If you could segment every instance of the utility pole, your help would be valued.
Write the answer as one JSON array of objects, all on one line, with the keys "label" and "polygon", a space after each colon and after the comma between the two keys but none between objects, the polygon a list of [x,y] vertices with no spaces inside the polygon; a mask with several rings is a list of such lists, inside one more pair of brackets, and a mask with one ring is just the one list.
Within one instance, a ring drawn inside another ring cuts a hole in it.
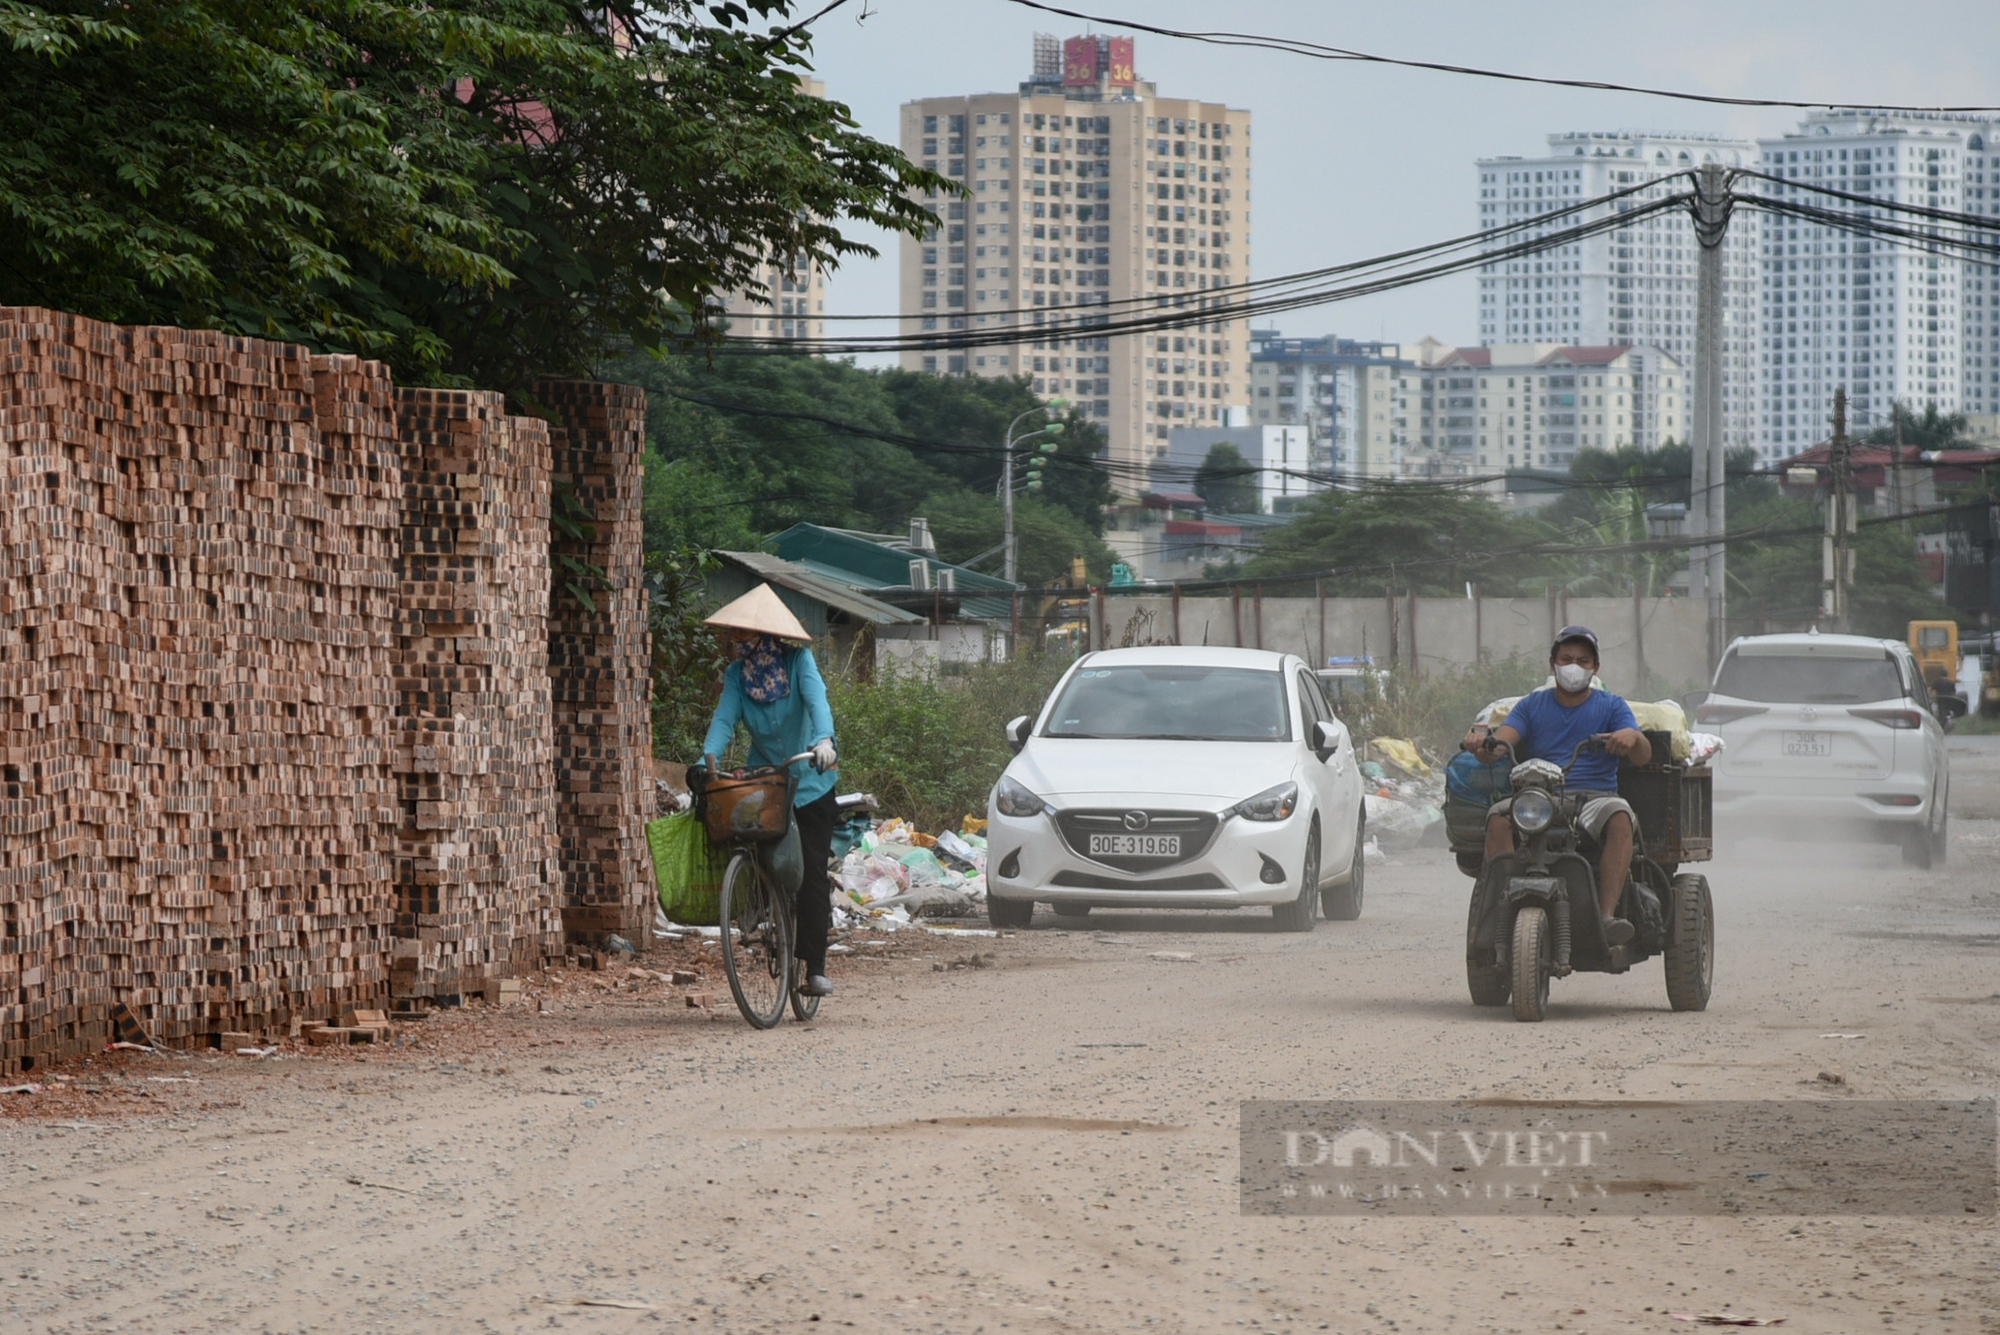
[{"label": "utility pole", "polygon": [[1732,204],[1724,168],[1710,163],[1698,170],[1693,218],[1699,248],[1690,507],[1690,594],[1705,599],[1708,661],[1712,668],[1727,645],[1725,457],[1723,436],[1724,250]]},{"label": "utility pole", "polygon": [[[1003,577],[1010,583],[1016,582],[1018,565],[1015,520],[1014,458],[1016,446],[1038,435],[1049,436],[1038,453],[1054,449],[1054,438],[1062,433],[1062,423],[1047,424],[1036,431],[1017,437],[1014,432],[1024,420],[1039,413],[1064,411],[1068,405],[1067,399],[1057,398],[1019,414],[1009,425],[1003,449],[1003,468],[999,487],[1004,517],[1003,554]],[[1029,472],[1029,488],[1039,490],[1042,485],[1038,458]]]},{"label": "utility pole", "polygon": [[1832,437],[1829,450],[1831,485],[1823,547],[1823,575],[1822,614],[1835,632],[1846,633],[1851,625],[1851,592],[1855,570],[1852,536],[1857,530],[1857,516],[1851,484],[1851,446],[1847,436],[1847,408],[1845,387],[1835,390]]}]

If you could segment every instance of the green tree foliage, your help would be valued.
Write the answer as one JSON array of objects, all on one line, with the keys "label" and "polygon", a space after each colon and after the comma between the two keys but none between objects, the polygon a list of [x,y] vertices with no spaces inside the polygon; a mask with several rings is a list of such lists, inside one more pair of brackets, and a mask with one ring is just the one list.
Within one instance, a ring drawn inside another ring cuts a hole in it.
[{"label": "green tree foliage", "polygon": [[1223,440],[1212,445],[1194,476],[1192,486],[1210,511],[1238,514],[1259,513],[1257,475],[1236,445]]},{"label": "green tree foliage", "polygon": [[1507,594],[1530,582],[1537,592],[1552,569],[1548,557],[1519,551],[1548,541],[1548,531],[1534,520],[1512,515],[1484,497],[1454,491],[1390,485],[1354,492],[1326,492],[1301,509],[1297,517],[1268,536],[1260,555],[1246,564],[1244,574],[1251,577],[1326,571],[1328,593],[1346,596],[1378,595],[1387,585],[1424,594],[1460,594],[1466,581],[1491,594]]},{"label": "green tree foliage", "polygon": [[[1092,579],[1108,582],[1114,554],[1074,513],[1035,494],[1016,498],[1016,526],[1018,561],[1017,579],[1032,587],[1049,587],[1069,574],[1072,557],[1083,556]],[[962,490],[929,498],[922,511],[931,524],[941,558],[961,565],[998,547],[1005,531],[1002,508],[988,495]],[[1002,571],[1002,558],[995,554],[977,562],[974,568],[996,575]]]},{"label": "green tree foliage", "polygon": [[1891,421],[1872,430],[1863,437],[1865,443],[1876,445],[1894,444],[1899,438],[1905,446],[1913,446],[1923,450],[1939,450],[1965,447],[1969,424],[1964,413],[1942,413],[1934,402],[1927,405],[1920,415],[1907,404],[1898,401],[1892,406]]},{"label": "green tree foliage", "polygon": [[[646,522],[649,549],[691,546],[747,548],[797,522],[900,533],[915,514],[930,519],[943,559],[962,563],[999,544],[1004,526],[997,490],[1006,426],[1037,403],[1023,382],[865,371],[843,361],[774,354],[714,357],[634,355],[606,365],[604,375],[649,389],[649,447]],[[1084,555],[1094,576],[1108,578],[1112,555],[1098,536],[1112,485],[1097,455],[1104,439],[1101,426],[1072,417],[1065,420],[1061,451],[1044,464],[1046,487],[1016,501],[1022,579],[1030,584],[1046,583],[1066,573],[1072,556]],[[976,567],[997,575],[1001,562],[996,554]]]},{"label": "green tree foliage", "polygon": [[714,558],[694,548],[648,551],[645,561],[652,653],[652,704],[654,755],[686,759],[699,755],[707,725],[719,698],[721,674],[728,663],[720,638],[703,622],[716,606],[705,585],[716,564]]},{"label": "green tree foliage", "polygon": [[[1739,632],[1765,626],[1787,630],[1812,621],[1821,601],[1824,508],[1817,500],[1809,498],[1775,498],[1730,516],[1731,539],[1728,560],[1732,622]],[[1955,614],[1939,599],[1917,557],[1911,534],[1895,523],[1864,522],[1855,536],[1856,575],[1850,617],[1854,633],[1903,639],[1909,619],[1951,619]]]},{"label": "green tree foliage", "polygon": [[914,195],[950,186],[859,131],[845,107],[802,91],[810,38],[806,31],[751,32],[752,20],[784,20],[788,0],[430,0],[127,0],[0,0],[0,208],[9,244],[0,247],[0,304],[40,304],[110,321],[211,327],[385,359],[406,383],[482,385],[520,392],[535,374],[585,372],[609,347],[658,346],[719,291],[746,286],[771,253],[828,266],[873,250],[839,230],[850,220],[910,233],[931,223]]},{"label": "green tree foliage", "polygon": [[[880,377],[898,420],[908,435],[967,447],[968,453],[935,456],[934,462],[977,492],[993,493],[1001,475],[1001,461],[994,449],[1006,440],[1010,425],[1041,405],[1027,378],[943,377],[899,370],[885,371]],[[1103,509],[1112,499],[1111,479],[1098,460],[1108,450],[1108,436],[1103,427],[1072,409],[1064,416],[1030,416],[1014,427],[1017,438],[1053,421],[1064,426],[1051,451],[1038,448],[1048,437],[1037,437],[1019,457],[1040,456],[1044,475],[1043,499],[1074,514],[1093,533],[1103,532]]]}]

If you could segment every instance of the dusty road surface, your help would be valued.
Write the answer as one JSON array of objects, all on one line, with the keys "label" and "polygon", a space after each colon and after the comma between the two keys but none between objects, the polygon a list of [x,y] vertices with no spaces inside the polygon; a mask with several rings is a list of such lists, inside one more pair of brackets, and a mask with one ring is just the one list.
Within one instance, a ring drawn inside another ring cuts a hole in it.
[{"label": "dusty road surface", "polygon": [[1078,931],[1047,920],[1003,939],[912,937],[838,959],[839,993],[816,1024],[752,1033],[726,1009],[712,1018],[657,981],[615,973],[533,982],[527,1003],[407,1027],[404,1047],[364,1054],[99,1058],[0,1105],[0,1331],[798,1330],[841,1326],[869,1332],[1248,1331],[1668,1331],[1693,1329],[1668,1314],[1735,1311],[1803,1332],[2000,1331],[2000,1250],[1992,1217],[1281,1219],[1244,1216],[1238,1200],[1238,1101],[1271,1096],[1844,1100],[1993,1094],[2000,1079],[2000,822],[1958,819],[1948,869],[1913,873],[1890,850],[1744,845],[1709,866],[1721,928],[1717,986],[1706,1014],[1670,1014],[1657,965],[1557,982],[1549,1022],[1529,1026],[1467,1004],[1462,975],[1463,881],[1441,851],[1404,854],[1374,868],[1364,918],[1281,937],[1258,915],[1099,914]]}]

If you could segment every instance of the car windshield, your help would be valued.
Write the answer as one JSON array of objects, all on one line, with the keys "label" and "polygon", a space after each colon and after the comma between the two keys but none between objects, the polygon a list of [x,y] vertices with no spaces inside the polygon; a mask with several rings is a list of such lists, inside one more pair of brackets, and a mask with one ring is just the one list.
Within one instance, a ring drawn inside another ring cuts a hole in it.
[{"label": "car windshield", "polygon": [[1905,693],[1896,667],[1887,655],[1877,658],[1848,658],[1817,655],[1747,655],[1733,653],[1726,657],[1716,679],[1715,693],[1744,700],[1773,703],[1857,703],[1899,698]]},{"label": "car windshield", "polygon": [[1287,741],[1290,734],[1283,679],[1278,671],[1177,664],[1152,664],[1081,669],[1071,678],[1052,711],[1044,735],[1051,737],[1230,741]]}]

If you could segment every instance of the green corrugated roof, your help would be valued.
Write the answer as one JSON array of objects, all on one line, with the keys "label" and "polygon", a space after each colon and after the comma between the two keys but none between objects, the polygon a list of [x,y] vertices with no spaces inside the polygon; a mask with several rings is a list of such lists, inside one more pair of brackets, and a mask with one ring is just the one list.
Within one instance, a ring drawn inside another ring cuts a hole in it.
[{"label": "green corrugated roof", "polygon": [[[906,549],[807,523],[799,523],[772,538],[771,545],[779,557],[861,591],[910,590],[909,563],[916,555]],[[927,556],[934,584],[939,571],[952,570],[962,616],[983,620],[1006,620],[1012,615],[1012,594],[1020,585]]]}]

